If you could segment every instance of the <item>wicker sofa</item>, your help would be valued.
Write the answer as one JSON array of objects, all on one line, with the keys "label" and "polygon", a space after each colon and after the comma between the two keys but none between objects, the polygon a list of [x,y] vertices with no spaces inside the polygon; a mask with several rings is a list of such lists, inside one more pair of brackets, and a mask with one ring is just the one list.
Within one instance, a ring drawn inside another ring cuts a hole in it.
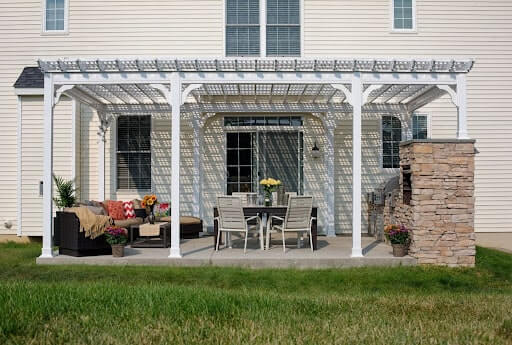
[{"label": "wicker sofa", "polygon": [[[59,254],[68,255],[77,257],[86,256],[107,255],[112,253],[111,247],[106,241],[105,236],[100,236],[94,239],[86,238],[85,236],[85,232],[80,232],[80,222],[78,218],[74,213],[64,212],[57,212],[54,224],[54,231],[55,245],[59,246]],[[127,227],[131,225],[143,223],[144,220],[141,216],[133,219],[114,221],[116,226]]]}]

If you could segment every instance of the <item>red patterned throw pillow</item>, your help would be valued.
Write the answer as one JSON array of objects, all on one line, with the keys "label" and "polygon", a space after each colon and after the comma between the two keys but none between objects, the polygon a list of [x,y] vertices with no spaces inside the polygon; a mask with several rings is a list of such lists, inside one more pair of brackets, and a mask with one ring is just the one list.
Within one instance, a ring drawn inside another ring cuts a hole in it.
[{"label": "red patterned throw pillow", "polygon": [[110,217],[115,220],[122,220],[126,219],[124,214],[123,203],[122,201],[108,201],[107,208],[108,206],[108,212]]},{"label": "red patterned throw pillow", "polygon": [[123,207],[124,215],[126,219],[132,219],[136,217],[134,209],[134,205],[132,201],[126,201],[128,202],[123,202]]}]

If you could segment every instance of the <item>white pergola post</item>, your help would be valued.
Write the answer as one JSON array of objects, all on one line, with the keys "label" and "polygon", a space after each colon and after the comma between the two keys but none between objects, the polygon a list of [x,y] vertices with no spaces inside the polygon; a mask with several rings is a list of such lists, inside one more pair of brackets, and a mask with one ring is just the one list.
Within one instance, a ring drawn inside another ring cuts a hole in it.
[{"label": "white pergola post", "polygon": [[52,179],[53,173],[53,119],[54,97],[54,92],[53,75],[50,73],[44,73],[44,80],[44,138],[43,145],[44,149],[43,158],[43,241],[41,258],[49,258],[53,257],[53,183]]},{"label": "white pergola post", "polygon": [[469,139],[467,127],[467,79],[466,74],[457,74],[456,81],[457,79],[457,88],[456,101],[458,113],[457,122],[457,139]]},{"label": "white pergola post", "polygon": [[172,112],[172,148],[171,153],[172,157],[171,164],[172,168],[171,187],[171,245],[169,258],[181,258],[180,243],[180,124],[181,92],[182,84],[179,74],[176,72],[171,74],[170,93],[169,99]]},{"label": "white pergola post", "polygon": [[105,200],[105,143],[106,139],[105,137],[107,129],[105,123],[106,123],[105,114],[103,113],[97,113],[100,120],[100,125],[98,126],[98,130],[97,134],[98,138],[98,172],[97,170],[98,176],[98,200]]},{"label": "white pergola post", "polygon": [[362,257],[361,234],[361,147],[362,113],[362,95],[363,91],[360,73],[356,71],[353,75],[351,90],[351,101],[353,108],[353,122],[352,145],[353,151],[352,174],[353,185],[352,206],[352,237],[353,241],[351,257]]},{"label": "white pergola post", "polygon": [[193,160],[194,164],[193,187],[193,193],[194,201],[193,205],[194,215],[202,219],[203,217],[203,210],[201,197],[202,193],[202,171],[203,167],[202,160],[203,136],[202,130],[201,117],[199,113],[194,113],[192,120],[193,128]]},{"label": "white pergola post", "polygon": [[334,114],[328,112],[325,121],[326,140],[327,144],[325,150],[325,162],[327,177],[324,190],[327,206],[327,210],[325,222],[327,237],[335,237],[335,193],[334,189],[335,183],[334,154],[334,149],[335,145],[334,141],[335,135],[334,133],[335,129],[335,123]]}]

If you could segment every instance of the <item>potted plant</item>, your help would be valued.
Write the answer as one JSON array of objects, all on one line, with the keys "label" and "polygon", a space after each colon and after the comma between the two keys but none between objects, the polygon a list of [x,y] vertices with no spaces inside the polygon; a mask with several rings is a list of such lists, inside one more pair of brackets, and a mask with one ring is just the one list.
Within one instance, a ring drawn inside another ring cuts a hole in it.
[{"label": "potted plant", "polygon": [[272,193],[275,192],[278,186],[281,185],[281,181],[271,178],[267,178],[262,180],[261,179],[260,183],[263,187],[265,195],[265,206],[272,206]]},{"label": "potted plant", "polygon": [[158,200],[156,196],[157,195],[145,195],[141,203],[141,206],[146,209],[149,208],[150,212],[148,218],[150,224],[154,224],[155,220],[154,209],[155,205],[158,204]]},{"label": "potted plant", "polygon": [[112,257],[124,257],[124,248],[127,242],[128,237],[126,229],[121,227],[111,226],[106,229],[105,234],[107,243],[111,244],[112,250]]},{"label": "potted plant", "polygon": [[390,242],[393,249],[393,255],[396,257],[402,257],[408,254],[408,248],[410,241],[410,231],[403,225],[389,225],[385,227],[385,235],[389,242]]},{"label": "potted plant", "polygon": [[71,180],[66,180],[59,176],[53,176],[53,177],[56,188],[57,196],[53,199],[56,206],[61,210],[65,208],[71,207],[75,204],[76,200],[74,182]]}]

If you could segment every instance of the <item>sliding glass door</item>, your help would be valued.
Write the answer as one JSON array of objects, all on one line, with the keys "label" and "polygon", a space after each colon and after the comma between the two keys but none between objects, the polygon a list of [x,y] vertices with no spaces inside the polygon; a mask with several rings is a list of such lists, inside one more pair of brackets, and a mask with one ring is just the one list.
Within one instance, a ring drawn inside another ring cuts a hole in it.
[{"label": "sliding glass door", "polygon": [[303,136],[301,131],[255,131],[253,132],[230,132],[226,134],[227,153],[226,157],[227,171],[227,194],[229,195],[233,192],[262,192],[258,182],[263,178],[270,177],[283,181],[286,191],[303,194]]}]

